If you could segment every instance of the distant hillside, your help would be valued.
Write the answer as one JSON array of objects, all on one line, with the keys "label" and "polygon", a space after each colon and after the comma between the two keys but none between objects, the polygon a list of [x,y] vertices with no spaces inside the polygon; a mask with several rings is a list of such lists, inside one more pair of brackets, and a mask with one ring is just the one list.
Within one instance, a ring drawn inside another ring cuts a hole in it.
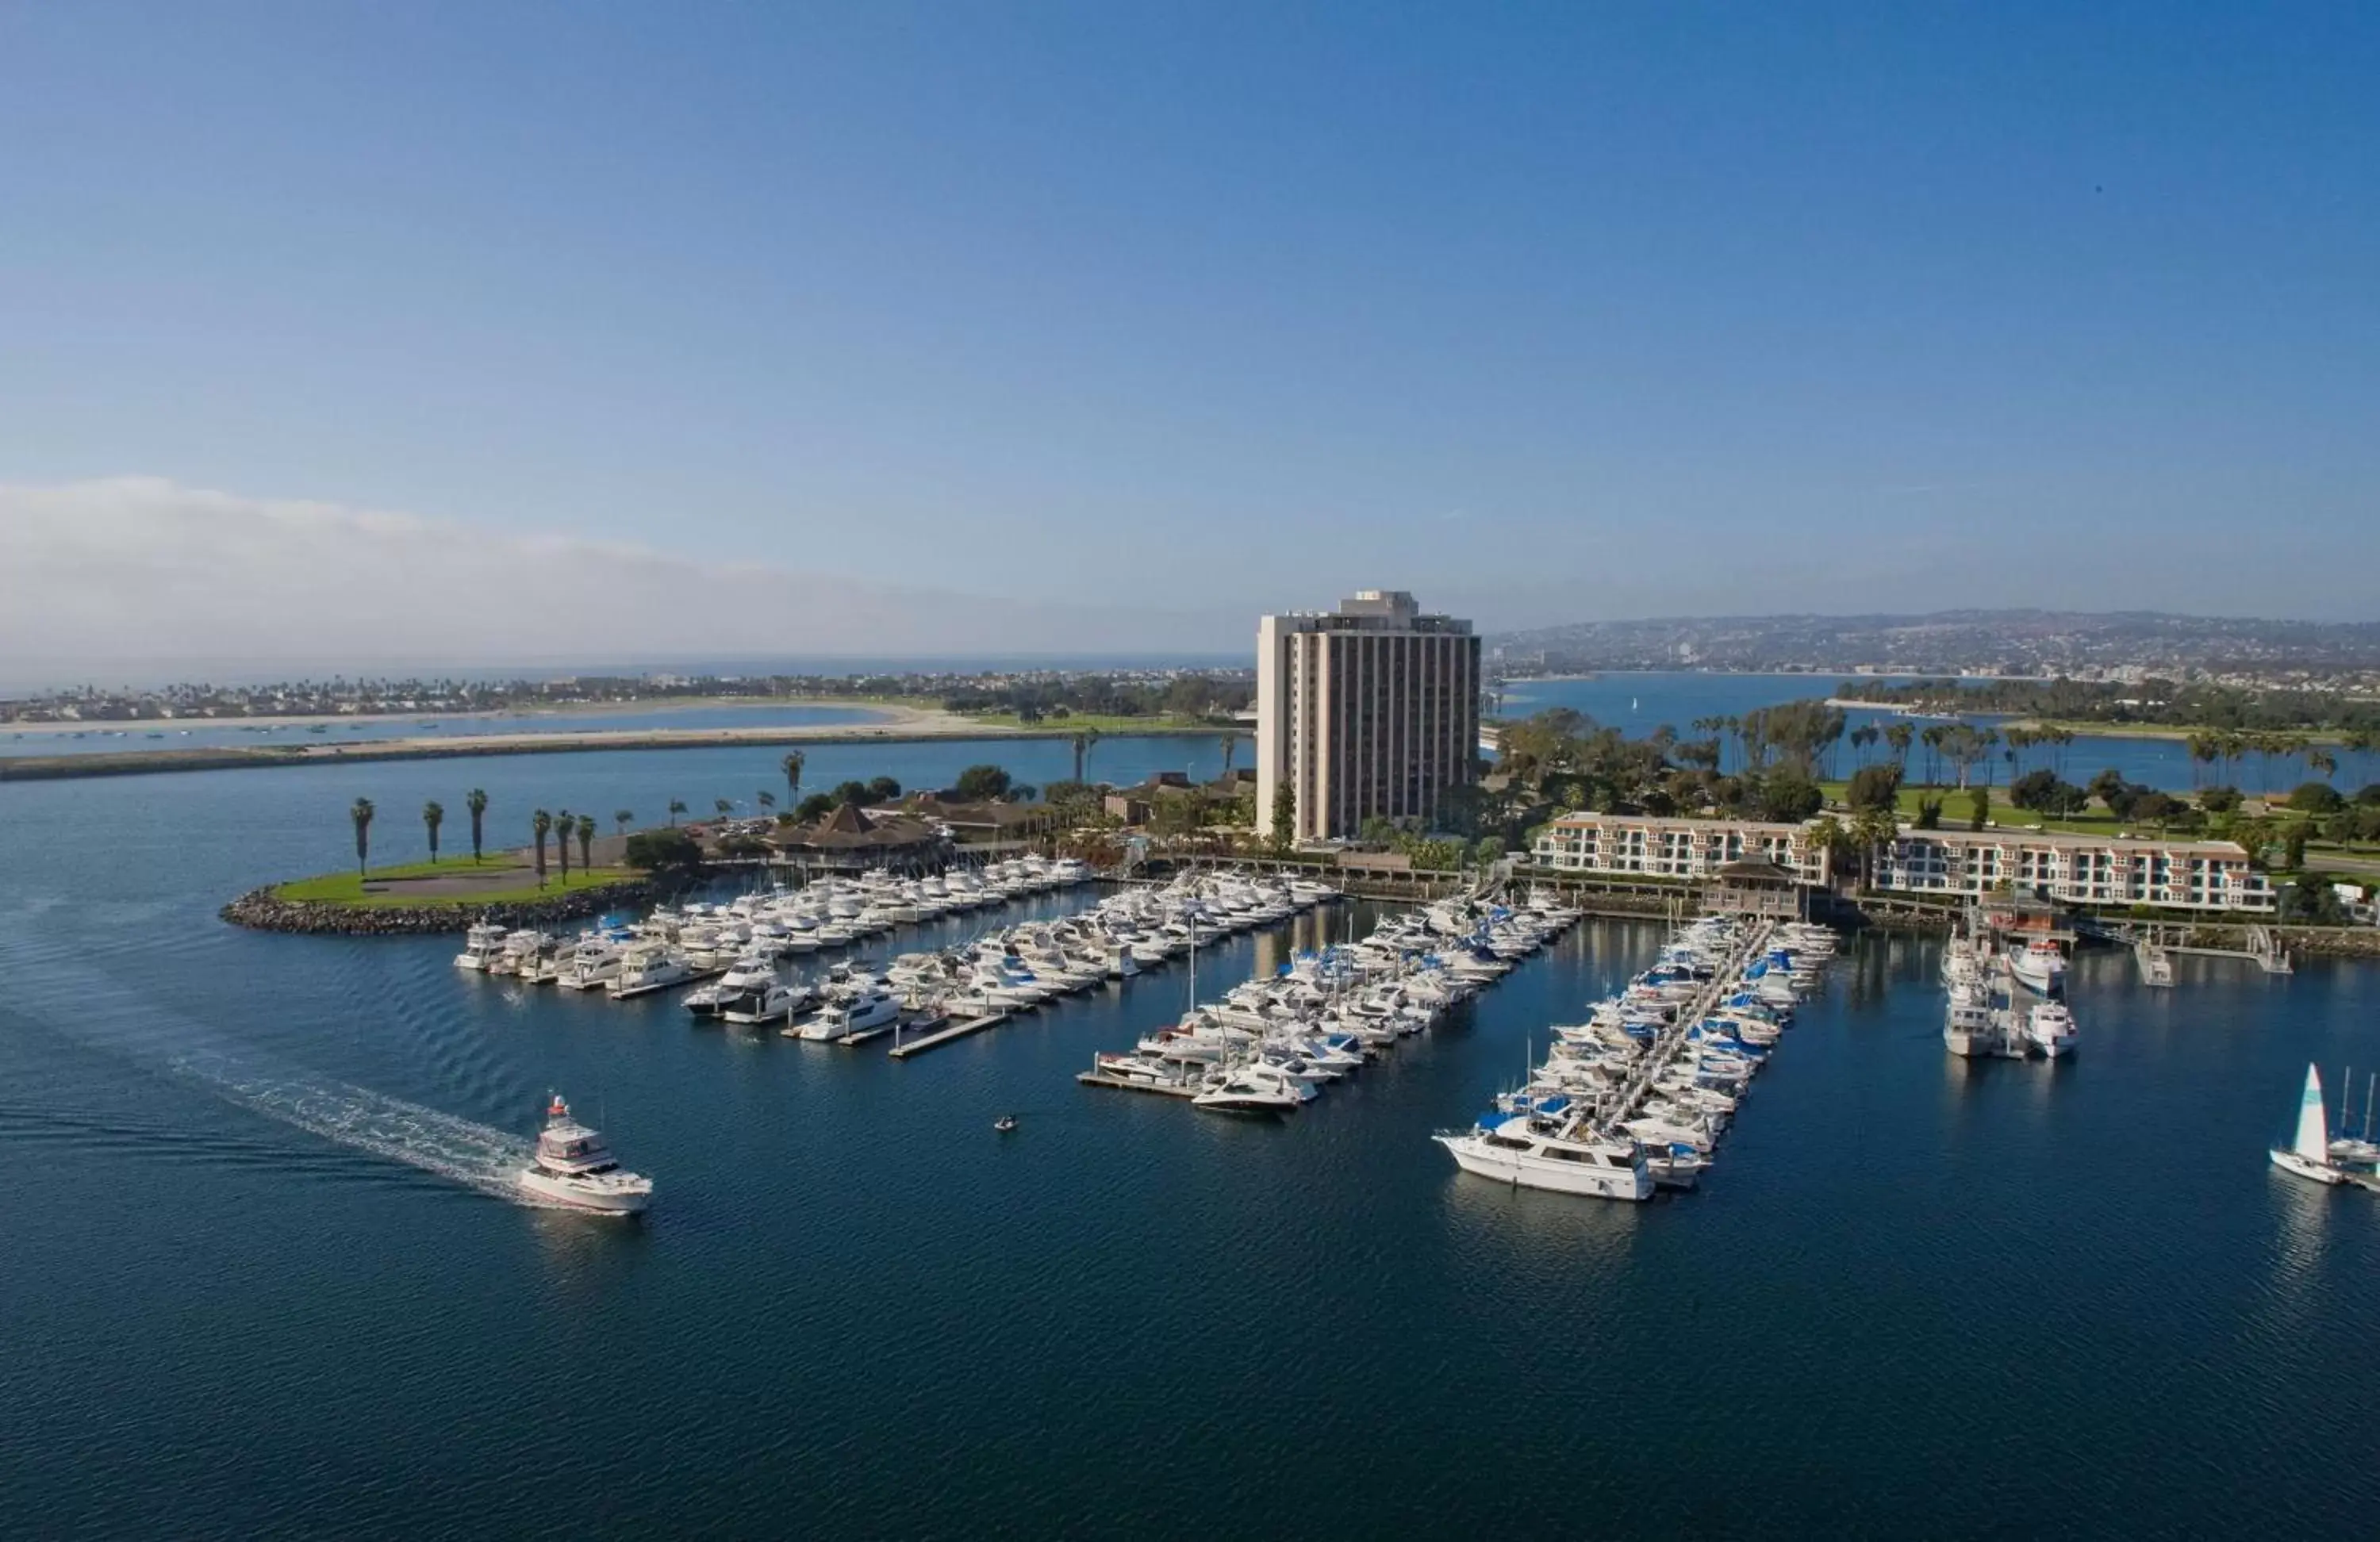
[{"label": "distant hillside", "polygon": [[1846,616],[1690,617],[1572,624],[1489,637],[1487,646],[1511,669],[1581,670],[1696,668],[1826,674],[1868,671],[1913,674],[2101,674],[2151,671],[2268,676],[2295,674],[2330,676],[2380,671],[2380,623],[2342,624],[2190,616],[2150,612],[2095,613],[2010,610]]}]

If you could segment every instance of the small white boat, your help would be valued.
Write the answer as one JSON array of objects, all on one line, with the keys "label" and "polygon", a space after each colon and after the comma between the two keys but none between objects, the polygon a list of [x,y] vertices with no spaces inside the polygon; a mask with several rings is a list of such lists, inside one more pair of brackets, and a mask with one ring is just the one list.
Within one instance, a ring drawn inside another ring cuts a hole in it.
[{"label": "small white boat", "polygon": [[2022,948],[2012,951],[2009,956],[2011,971],[2019,980],[2034,990],[2045,995],[2055,994],[2061,987],[2067,962],[2057,942],[2038,938]]},{"label": "small white boat", "polygon": [[617,973],[606,988],[613,999],[625,999],[655,991],[693,979],[694,971],[685,957],[660,942],[647,941],[631,945],[623,952]]},{"label": "small white boat", "polygon": [[2026,1017],[2026,1036],[2032,1046],[2045,1056],[2053,1060],[2071,1054],[2078,1039],[2077,1026],[2071,1014],[2062,1003],[2046,1001],[2033,1005]]},{"label": "small white boat", "polygon": [[465,950],[453,960],[456,967],[487,973],[504,955],[504,945],[508,933],[504,928],[482,921],[468,928]]},{"label": "small white boat", "polygon": [[2290,1147],[2272,1148],[2268,1153],[2272,1164],[2291,1174],[2325,1184],[2336,1185],[2345,1181],[2346,1172],[2330,1160],[2327,1116],[2317,1068],[2310,1062],[2302,1093],[2294,1140]]},{"label": "small white boat", "polygon": [[1987,998],[1978,987],[1954,986],[1949,994],[1943,1037],[1949,1053],[1964,1058],[1974,1058],[1991,1053],[1995,1033]]},{"label": "small white boat", "polygon": [[649,1205],[653,1190],[652,1180],[621,1169],[598,1132],[578,1123],[558,1095],[553,1098],[530,1165],[521,1170],[517,1179],[523,1190],[534,1198],[598,1213],[625,1215],[640,1213]]},{"label": "small white boat", "polygon": [[1276,1115],[1295,1110],[1313,1097],[1312,1087],[1301,1085],[1278,1068],[1257,1061],[1209,1072],[1202,1090],[1191,1099],[1194,1107],[1210,1112],[1252,1115]]}]

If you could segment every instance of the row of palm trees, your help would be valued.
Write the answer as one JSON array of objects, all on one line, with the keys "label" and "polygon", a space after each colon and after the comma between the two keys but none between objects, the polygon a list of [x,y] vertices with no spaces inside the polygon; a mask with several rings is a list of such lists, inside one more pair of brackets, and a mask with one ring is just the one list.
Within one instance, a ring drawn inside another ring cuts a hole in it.
[{"label": "row of palm trees", "polygon": [[[2233,783],[2232,766],[2252,753],[2258,757],[2263,772],[2264,790],[2270,794],[2273,759],[2301,759],[2309,771],[2327,782],[2337,772],[2339,761],[2327,749],[2316,747],[2309,735],[2296,732],[2209,731],[2190,734],[2185,742],[2192,764],[2193,784],[2197,784],[2200,766],[2217,767],[2216,781]],[[2375,747],[2374,736],[2366,731],[2348,735],[2347,748],[2367,750]]]},{"label": "row of palm trees", "polygon": [[[574,815],[565,809],[556,815],[540,807],[531,818],[536,868],[541,887],[546,874],[545,842],[558,833],[557,854],[565,883],[569,872],[569,844],[574,836],[577,841],[582,868],[592,868],[591,844],[599,826],[592,815]],[[359,875],[368,869],[370,828],[378,812],[372,800],[359,796],[349,808]],[[486,814],[491,801],[484,790],[474,788],[467,795],[465,805],[469,817],[473,864],[482,861]],[[442,804],[433,799],[424,804],[421,813],[432,865],[437,862],[445,811]],[[635,817],[633,811],[622,807],[611,817],[624,836]],[[672,802],[673,813],[683,811],[683,803]]]}]

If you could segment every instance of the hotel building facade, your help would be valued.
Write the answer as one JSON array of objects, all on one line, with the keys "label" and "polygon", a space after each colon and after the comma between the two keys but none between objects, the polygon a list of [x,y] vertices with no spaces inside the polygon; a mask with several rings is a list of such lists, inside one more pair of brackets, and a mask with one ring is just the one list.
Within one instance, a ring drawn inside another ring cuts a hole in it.
[{"label": "hotel building facade", "polygon": [[1261,617],[1257,634],[1257,823],[1269,832],[1281,788],[1293,795],[1291,837],[1299,841],[1354,838],[1366,820],[1378,816],[1424,829],[1432,827],[1445,789],[1472,782],[1477,759],[1480,643],[1468,621],[1422,613],[1412,594],[1402,591],[1365,589],[1330,611]]},{"label": "hotel building facade", "polygon": [[[1869,882],[1875,890],[1979,898],[2003,888],[2071,905],[2131,906],[2254,916],[2273,913],[2277,898],[2267,876],[2250,868],[2245,848],[2229,842],[2107,836],[1994,828],[1980,832],[1905,829],[1882,851]],[[1816,835],[1817,824],[1580,813],[1559,817],[1542,832],[1532,853],[1537,868],[1705,880],[1738,858],[1765,856],[1813,884],[1830,880],[1828,852]]]},{"label": "hotel building facade", "polygon": [[1825,844],[1811,839],[1811,827],[1798,823],[1582,813],[1560,815],[1541,833],[1532,855],[1540,868],[1707,880],[1730,864],[1749,858],[1766,858],[1808,883],[1825,884],[1832,877]]},{"label": "hotel building facade", "polygon": [[2140,904],[2174,909],[2269,915],[2278,899],[2266,875],[2250,868],[2245,848],[2230,842],[2101,836],[1994,828],[1980,832],[1904,829],[1881,859],[1872,881],[1877,889],[1979,896],[2004,886],[2064,904],[2126,906]]}]

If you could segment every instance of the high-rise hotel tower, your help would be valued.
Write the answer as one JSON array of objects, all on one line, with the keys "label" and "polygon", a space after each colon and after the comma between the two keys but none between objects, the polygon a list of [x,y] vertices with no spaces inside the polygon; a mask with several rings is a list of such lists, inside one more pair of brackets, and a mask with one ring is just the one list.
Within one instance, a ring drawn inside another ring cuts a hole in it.
[{"label": "high-rise hotel tower", "polygon": [[1334,611],[1265,616],[1259,622],[1257,708],[1257,826],[1271,831],[1281,787],[1290,788],[1295,801],[1291,834],[1300,841],[1355,836],[1374,815],[1430,828],[1445,788],[1471,782],[1477,754],[1480,642],[1467,620],[1422,613],[1411,593],[1364,589]]}]

